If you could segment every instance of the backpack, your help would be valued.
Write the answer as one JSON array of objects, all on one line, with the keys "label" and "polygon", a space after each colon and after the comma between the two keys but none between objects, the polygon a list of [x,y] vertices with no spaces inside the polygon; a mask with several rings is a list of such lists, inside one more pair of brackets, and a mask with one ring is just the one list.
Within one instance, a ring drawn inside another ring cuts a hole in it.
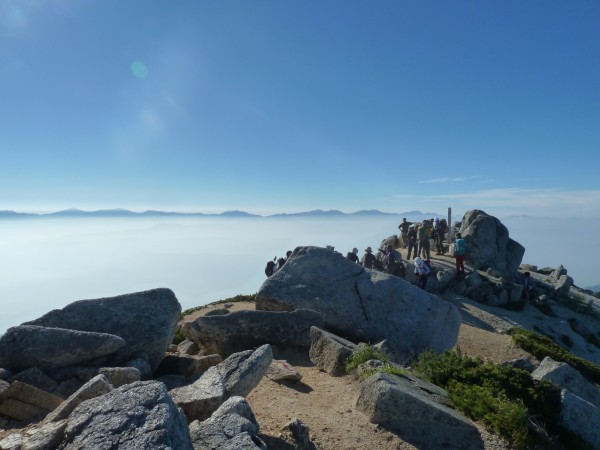
[{"label": "backpack", "polygon": [[455,254],[463,256],[466,254],[467,249],[467,245],[466,241],[462,238],[458,238],[455,243],[454,250]]}]

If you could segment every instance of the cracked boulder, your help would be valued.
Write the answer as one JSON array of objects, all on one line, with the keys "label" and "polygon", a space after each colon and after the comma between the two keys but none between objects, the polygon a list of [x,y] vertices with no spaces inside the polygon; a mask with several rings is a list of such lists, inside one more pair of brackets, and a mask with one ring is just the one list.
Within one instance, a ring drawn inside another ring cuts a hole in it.
[{"label": "cracked boulder", "polygon": [[438,352],[452,348],[456,342],[461,321],[460,314],[455,306],[409,283],[401,278],[364,268],[348,260],[340,254],[325,248],[309,246],[297,248],[282,268],[263,283],[256,297],[256,310],[293,311],[297,309],[312,309],[322,314],[326,329],[351,340],[375,343],[386,339],[391,357],[397,360],[404,360],[430,348]]}]

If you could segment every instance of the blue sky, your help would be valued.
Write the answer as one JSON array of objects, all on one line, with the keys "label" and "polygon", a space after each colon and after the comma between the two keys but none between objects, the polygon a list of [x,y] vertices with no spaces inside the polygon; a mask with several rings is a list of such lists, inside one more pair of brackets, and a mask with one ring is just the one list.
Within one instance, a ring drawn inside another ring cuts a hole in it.
[{"label": "blue sky", "polygon": [[261,214],[322,209],[444,212],[448,205],[459,211],[476,208],[498,216],[515,214],[600,216],[600,3],[596,1],[347,1],[293,1],[4,0],[0,1],[0,209],[41,212],[74,207],[85,209],[115,208],[218,212],[235,208]]}]

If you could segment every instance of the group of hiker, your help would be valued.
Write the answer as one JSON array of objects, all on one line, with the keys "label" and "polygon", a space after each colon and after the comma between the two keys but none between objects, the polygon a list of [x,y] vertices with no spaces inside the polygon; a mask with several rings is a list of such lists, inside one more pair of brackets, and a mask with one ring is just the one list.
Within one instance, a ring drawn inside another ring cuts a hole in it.
[{"label": "group of hiker", "polygon": [[265,268],[265,275],[268,277],[272,276],[275,273],[280,269],[281,269],[293,252],[289,249],[286,253],[286,257],[284,259],[283,257],[277,258],[277,256],[274,257],[273,260],[268,261]]},{"label": "group of hiker", "polygon": [[[407,259],[414,258],[414,272],[418,280],[418,285],[422,290],[426,288],[428,276],[432,273],[430,258],[430,240],[433,239],[437,255],[445,255],[450,250],[455,260],[456,270],[456,277],[461,278],[466,277],[464,264],[467,251],[467,242],[462,236],[460,232],[456,232],[454,237],[448,236],[450,244],[444,244],[449,228],[445,219],[434,218],[420,222],[412,223],[404,218],[398,227],[400,231],[397,247],[407,249]],[[388,244],[383,248],[379,248],[377,257],[370,246],[365,249],[363,255],[359,258],[359,250],[355,247],[345,255],[347,259],[366,268],[380,271],[402,277],[406,277],[406,268],[403,262],[402,255],[392,244]],[[523,298],[531,301],[535,296],[534,280],[529,272],[524,272],[519,278],[518,282],[523,285]],[[265,273],[268,278],[282,268],[293,252],[288,250],[285,257],[275,257],[266,264]],[[335,251],[334,247],[327,246],[331,251]]]},{"label": "group of hiker", "polygon": [[[411,261],[411,256],[414,257],[414,271],[419,281],[418,285],[425,290],[427,279],[431,272],[430,253],[430,239],[434,240],[436,255],[443,255],[449,251],[444,244],[446,234],[449,230],[446,219],[435,218],[421,222],[411,223],[405,217],[399,227],[400,231],[399,238],[399,247],[407,249],[407,259]],[[346,254],[347,259],[366,268],[376,270],[403,277],[406,275],[401,253],[390,244],[383,248],[378,249],[380,253],[379,258],[375,256],[371,247],[366,248],[362,257],[358,256],[359,251],[356,247]],[[458,232],[453,244],[453,253],[456,263],[457,276],[465,277],[464,260],[466,253],[467,243]],[[266,264],[265,271],[266,276],[270,277],[282,267],[293,252],[288,251],[285,258],[274,258]],[[327,247],[333,250],[332,246]]]}]

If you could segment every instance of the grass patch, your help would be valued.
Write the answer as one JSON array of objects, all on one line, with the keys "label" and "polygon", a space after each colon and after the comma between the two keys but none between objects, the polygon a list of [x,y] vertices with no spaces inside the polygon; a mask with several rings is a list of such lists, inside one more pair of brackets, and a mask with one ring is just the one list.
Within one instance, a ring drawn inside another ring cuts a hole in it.
[{"label": "grass patch", "polygon": [[530,353],[540,360],[547,356],[555,360],[567,363],[582,373],[587,378],[596,384],[600,383],[600,366],[599,366],[576,355],[557,344],[549,337],[520,328],[515,327],[508,331],[516,345]]},{"label": "grass patch", "polygon": [[385,363],[389,363],[389,358],[382,351],[371,346],[364,346],[360,348],[349,357],[346,364],[346,372],[354,372],[358,367],[360,365],[368,361],[373,359],[382,361]]},{"label": "grass patch", "polygon": [[357,370],[358,366],[370,360],[378,360],[383,362],[384,364],[376,368],[365,370],[362,374],[362,378],[366,379],[379,372],[383,372],[394,375],[404,375],[406,371],[392,364],[389,360],[388,356],[380,350],[370,346],[362,346],[348,358],[346,366],[346,371],[351,373]]},{"label": "grass patch", "polygon": [[183,333],[182,327],[178,327],[180,326],[176,327],[174,337],[172,343],[173,344],[177,345],[182,342],[186,339]]},{"label": "grass patch", "polygon": [[199,306],[184,310],[181,314],[181,318],[185,317],[185,316],[197,311],[208,307],[226,303],[245,302],[255,302],[257,293],[247,295],[243,294],[239,294],[233,297],[218,300],[208,304]]},{"label": "grass patch", "polygon": [[536,429],[531,426],[532,418],[552,428],[556,422],[560,406],[558,391],[547,381],[539,383],[533,380],[528,372],[508,366],[501,366],[475,358],[465,356],[458,350],[437,354],[431,351],[422,353],[415,364],[415,370],[426,379],[446,389],[450,399],[457,409],[473,420],[480,421],[508,440],[515,449],[523,450],[534,446],[542,440]]}]

